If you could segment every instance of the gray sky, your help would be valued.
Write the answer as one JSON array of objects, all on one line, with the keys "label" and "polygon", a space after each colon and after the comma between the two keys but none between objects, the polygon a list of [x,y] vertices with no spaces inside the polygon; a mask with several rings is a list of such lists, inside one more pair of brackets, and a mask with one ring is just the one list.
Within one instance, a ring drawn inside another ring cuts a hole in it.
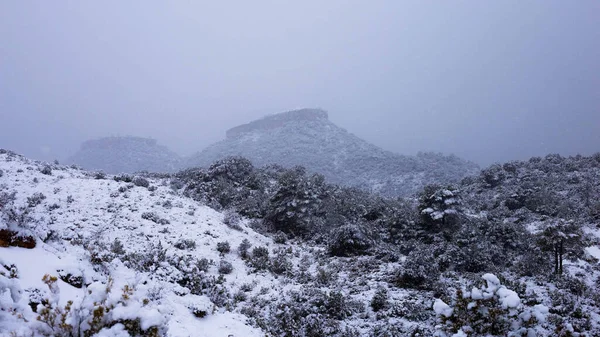
[{"label": "gray sky", "polygon": [[185,156],[223,138],[225,129],[269,114],[301,107],[320,107],[328,110],[332,121],[363,138],[386,149],[410,155],[422,149],[452,153],[482,164],[551,153],[586,154],[600,151],[600,2],[595,0],[563,1],[352,1],[346,0],[262,1],[0,1],[0,146],[40,159],[64,158],[76,151],[81,141],[91,138],[114,135],[150,136]]}]

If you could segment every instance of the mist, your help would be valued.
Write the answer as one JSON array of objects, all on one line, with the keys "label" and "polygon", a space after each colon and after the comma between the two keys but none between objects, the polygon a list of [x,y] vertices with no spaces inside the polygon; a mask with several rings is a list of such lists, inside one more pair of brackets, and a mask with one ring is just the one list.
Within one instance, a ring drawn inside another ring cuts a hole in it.
[{"label": "mist", "polygon": [[385,150],[406,154],[427,151],[452,153],[481,165],[554,153],[568,155],[600,152],[600,3],[596,1],[497,1],[493,2],[315,1],[311,0],[293,3],[273,1],[231,2],[67,2],[3,1],[0,6],[0,146],[37,159],[64,159],[76,151],[83,140],[105,136],[133,135],[153,138],[182,155],[189,155],[224,137],[226,129],[266,115],[302,107],[319,107],[328,111],[331,121]]}]

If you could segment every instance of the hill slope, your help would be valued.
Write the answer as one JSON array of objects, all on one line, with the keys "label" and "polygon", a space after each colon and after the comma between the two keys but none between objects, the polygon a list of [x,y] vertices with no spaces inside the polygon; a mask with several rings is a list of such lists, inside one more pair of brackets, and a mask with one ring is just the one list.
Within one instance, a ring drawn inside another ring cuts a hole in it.
[{"label": "hill slope", "polygon": [[172,172],[178,169],[181,161],[178,155],[167,148],[157,144],[157,140],[138,137],[107,137],[88,141],[82,144],[80,150],[66,161],[70,164],[76,164],[86,169],[103,171],[106,173],[130,173],[143,171],[156,172]]},{"label": "hill slope", "polygon": [[228,130],[226,139],[210,146],[187,160],[187,166],[207,166],[219,159],[229,156],[242,156],[251,160],[255,166],[278,164],[285,167],[304,166],[310,171],[323,174],[329,182],[351,186],[373,191],[389,196],[404,196],[413,194],[426,184],[455,182],[468,175],[478,172],[477,166],[454,156],[444,156],[439,154],[425,153],[414,156],[404,156],[385,151],[359,138],[330,122],[325,111],[314,109],[303,109],[273,115]]},{"label": "hill slope", "polygon": [[[246,159],[228,159],[205,169],[186,170],[175,175],[102,176],[69,167],[35,162],[0,148],[0,335],[26,336],[256,336],[466,336],[596,336],[600,334],[600,262],[598,212],[600,157],[562,158],[554,156],[494,166],[454,188],[427,189],[417,200],[386,199],[358,190],[325,184],[319,176],[276,168],[254,168]],[[582,208],[552,212],[556,198],[538,198],[534,192],[546,188],[564,198],[559,203],[583,204]],[[557,241],[565,244],[559,272],[553,269]],[[223,213],[205,206],[205,202],[229,210]],[[231,211],[242,211],[253,220],[241,218]],[[513,195],[518,188],[531,192]]]}]

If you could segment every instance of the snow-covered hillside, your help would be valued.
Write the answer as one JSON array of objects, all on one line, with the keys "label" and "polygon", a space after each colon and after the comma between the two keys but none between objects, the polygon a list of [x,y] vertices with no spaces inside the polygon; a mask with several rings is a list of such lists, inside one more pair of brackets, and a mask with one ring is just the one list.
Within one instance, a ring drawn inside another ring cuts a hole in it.
[{"label": "snow-covered hillside", "polygon": [[74,155],[67,159],[67,164],[75,164],[83,168],[90,170],[102,171],[106,173],[116,174],[121,173],[131,173],[143,171],[156,172],[173,172],[180,168],[181,162],[181,158],[175,153],[164,146],[158,145],[156,140],[147,138],[135,137],[128,136],[126,137],[109,137],[91,140],[84,142],[79,150]]},{"label": "snow-covered hillside", "polygon": [[474,164],[453,156],[430,153],[422,153],[416,156],[406,156],[385,151],[359,138],[329,121],[326,112],[318,109],[304,109],[272,115],[231,129],[227,132],[227,139],[212,145],[188,159],[186,167],[207,166],[220,159],[230,156],[241,156],[249,159],[258,167],[276,163],[285,167],[292,167],[298,165],[306,167],[309,171],[321,174],[331,183],[357,187],[389,196],[402,196],[413,195],[426,185],[433,183],[445,184],[458,181],[464,177],[478,172],[478,167]]},{"label": "snow-covered hillside", "polygon": [[[600,234],[593,214],[563,219],[557,226],[549,216],[527,215],[527,210],[504,214],[504,222],[486,214],[475,194],[486,195],[493,190],[489,170],[462,186],[469,195],[456,188],[427,187],[418,200],[383,199],[363,192],[326,185],[316,176],[306,176],[300,171],[266,171],[253,169],[243,160],[223,161],[204,171],[188,171],[175,175],[105,176],[65,166],[32,161],[8,151],[0,150],[0,336],[345,336],[597,336],[600,332],[600,265],[597,257]],[[580,177],[593,177],[600,172],[600,161],[595,158],[578,159]],[[553,243],[564,242],[565,257],[561,256],[560,273],[553,271]],[[530,181],[538,166],[519,165],[516,172]],[[228,208],[224,213],[201,204],[207,201],[221,210],[227,202]],[[597,183],[592,181],[591,199],[597,194]],[[571,182],[570,198],[580,194]],[[241,218],[235,211],[249,215],[253,220]]]},{"label": "snow-covered hillside", "polygon": [[[0,335],[15,331],[20,335],[28,335],[31,330],[51,332],[45,324],[36,321],[36,315],[28,304],[35,298],[56,298],[58,304],[52,308],[62,308],[69,300],[74,302],[66,323],[87,328],[86,318],[91,318],[95,303],[107,295],[107,303],[117,304],[110,320],[140,318],[142,326],[165,326],[168,336],[263,336],[260,331],[246,325],[244,316],[215,307],[207,296],[199,296],[173,282],[183,271],[173,267],[163,267],[143,273],[130,266],[151,257],[159,244],[166,250],[166,259],[180,259],[180,263],[190,263],[185,268],[193,268],[192,262],[202,259],[215,262],[217,266],[207,265],[206,277],[218,277],[217,267],[221,260],[232,264],[233,270],[221,284],[233,292],[248,283],[271,288],[273,280],[269,275],[248,274],[242,261],[233,254],[222,255],[216,250],[217,242],[226,241],[236,248],[244,239],[249,239],[253,246],[272,245],[270,240],[247,229],[241,233],[222,224],[223,215],[189,199],[176,196],[161,180],[151,180],[150,188],[107,179],[95,179],[91,173],[53,165],[49,175],[40,173],[46,166],[9,154],[0,154],[0,167],[3,172],[0,182],[2,193],[16,191],[15,200],[2,208],[13,207],[17,213],[25,214],[25,223],[17,224],[4,216],[0,229],[13,226],[23,234],[35,236],[38,245],[33,249],[13,247],[0,248],[0,259],[3,266],[15,266],[17,278],[4,281],[14,285],[11,289],[17,315],[7,312],[0,312]],[[52,294],[42,280],[45,274],[58,277],[56,294]],[[64,274],[79,278],[84,287],[76,288],[60,279]],[[125,285],[133,289],[132,299],[120,303]],[[196,247],[182,250],[173,247],[186,240],[194,242]],[[194,310],[207,312],[203,319],[194,317]],[[143,218],[145,214],[152,214],[157,222]],[[116,241],[122,243],[122,251],[114,246]],[[104,294],[108,283],[112,284],[109,294]],[[134,254],[128,262],[122,262],[128,254]],[[31,202],[32,195],[40,201]],[[145,299],[151,300],[148,304],[142,304]],[[113,333],[121,328],[114,326]]]}]

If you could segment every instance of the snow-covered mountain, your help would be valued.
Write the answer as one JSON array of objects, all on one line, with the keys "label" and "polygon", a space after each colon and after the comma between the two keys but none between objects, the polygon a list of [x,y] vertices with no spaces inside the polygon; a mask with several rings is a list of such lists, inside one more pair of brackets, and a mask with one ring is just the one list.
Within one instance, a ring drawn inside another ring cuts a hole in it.
[{"label": "snow-covered mountain", "polygon": [[[326,184],[319,177],[297,170],[255,168],[242,158],[223,160],[205,169],[184,170],[175,175],[149,174],[105,176],[71,167],[33,161],[0,148],[0,336],[338,336],[596,336],[600,334],[600,262],[598,215],[600,192],[600,156],[568,158],[552,156],[494,166],[456,186],[429,187],[420,193],[419,199],[386,199],[361,191]],[[569,202],[584,204],[568,211]],[[550,211],[553,206],[563,210],[556,213]],[[560,266],[553,263],[560,255]]]},{"label": "snow-covered mountain", "polygon": [[416,156],[406,156],[385,151],[359,138],[329,121],[326,111],[315,109],[302,109],[272,115],[231,129],[226,132],[226,139],[210,146],[188,159],[186,166],[208,166],[217,160],[230,156],[241,156],[249,159],[257,166],[276,164],[286,167],[303,166],[312,172],[323,174],[329,182],[356,187],[390,196],[404,196],[414,194],[425,185],[433,183],[445,184],[458,181],[465,176],[478,172],[478,166],[452,155],[448,156],[431,153],[421,153]]},{"label": "snow-covered mountain", "polygon": [[180,168],[181,160],[178,155],[164,146],[157,144],[157,140],[146,138],[127,136],[123,137],[109,137],[91,140],[84,142],[78,152],[68,159],[66,163],[75,164],[89,170],[95,170],[113,174],[120,173],[131,173],[143,171],[156,172],[173,172]]}]

